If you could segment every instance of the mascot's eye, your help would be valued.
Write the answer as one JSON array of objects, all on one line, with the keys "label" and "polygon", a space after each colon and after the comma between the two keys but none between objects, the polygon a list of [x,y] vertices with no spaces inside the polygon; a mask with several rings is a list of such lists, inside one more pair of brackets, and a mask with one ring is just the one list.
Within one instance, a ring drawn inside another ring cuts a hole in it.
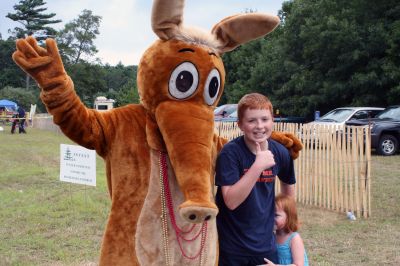
[{"label": "mascot's eye", "polygon": [[175,68],[172,73],[169,82],[169,94],[178,99],[184,99],[190,97],[195,91],[197,89],[199,77],[198,72],[196,68],[192,63],[188,62],[184,62]]},{"label": "mascot's eye", "polygon": [[206,81],[204,91],[204,98],[207,104],[212,106],[215,102],[218,96],[220,88],[220,75],[217,69],[213,69],[209,74]]}]

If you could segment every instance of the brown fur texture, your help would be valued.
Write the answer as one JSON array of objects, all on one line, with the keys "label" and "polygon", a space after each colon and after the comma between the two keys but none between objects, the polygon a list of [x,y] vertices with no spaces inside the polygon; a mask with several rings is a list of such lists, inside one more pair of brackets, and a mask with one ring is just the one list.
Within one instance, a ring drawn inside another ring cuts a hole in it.
[{"label": "brown fur texture", "polygon": [[[75,93],[73,83],[65,71],[55,42],[51,39],[46,40],[46,48],[39,47],[33,37],[17,40],[17,50],[13,55],[14,61],[25,71],[34,78],[41,88],[41,99],[65,135],[80,145],[95,150],[106,162],[107,182],[112,203],[107,225],[103,238],[100,265],[165,265],[164,245],[160,219],[161,207],[160,184],[156,182],[160,175],[160,152],[167,154],[169,181],[173,195],[174,212],[180,227],[187,228],[193,223],[200,224],[207,220],[208,227],[204,255],[208,258],[202,261],[202,265],[215,265],[217,261],[217,236],[215,220],[218,211],[213,198],[213,175],[217,153],[226,141],[214,134],[213,110],[222,94],[224,85],[225,73],[220,54],[233,49],[239,44],[264,35],[272,30],[279,23],[270,16],[248,14],[239,16],[239,25],[233,16],[218,24],[214,29],[215,34],[211,39],[218,40],[218,52],[215,47],[207,45],[208,41],[193,41],[201,35],[189,40],[184,36],[191,32],[181,33],[183,1],[167,1],[155,0],[153,12],[153,29],[160,38],[144,54],[140,63],[137,77],[141,103],[129,105],[104,112],[100,112],[86,108]],[[196,70],[198,77],[198,84],[194,91],[184,99],[178,99],[170,93],[175,80],[170,80],[172,71],[185,62],[190,62]],[[175,235],[169,220],[168,225],[169,252],[172,265],[187,265],[200,262],[185,259],[182,255]],[[210,104],[206,96],[210,93],[207,78],[213,71],[220,76],[219,88]],[[296,145],[294,155],[298,154],[299,142],[291,140],[292,136],[277,134],[278,139],[291,149]],[[185,250],[192,256],[199,248],[199,241],[191,245],[185,244]],[[250,35],[243,24],[249,23],[254,32]],[[178,9],[170,9],[172,2]],[[159,19],[154,19],[158,14],[162,14]]]},{"label": "brown fur texture", "polygon": [[[162,243],[160,223],[148,218],[156,217],[161,207],[149,209],[156,213],[146,215],[142,210],[148,190],[149,183],[157,174],[157,158],[149,156],[157,150],[167,152],[171,161],[171,177],[176,176],[176,181],[183,194],[176,194],[177,213],[181,213],[180,223],[184,224],[185,215],[196,213],[196,222],[200,223],[208,216],[215,217],[217,209],[213,201],[211,185],[213,166],[218,151],[224,141],[213,135],[213,107],[202,103],[205,80],[201,80],[196,95],[186,101],[177,101],[168,95],[168,81],[170,74],[169,69],[186,60],[191,56],[191,61],[199,64],[198,72],[206,77],[207,69],[218,68],[223,78],[224,71],[221,59],[215,55],[210,56],[204,48],[183,44],[179,41],[157,42],[154,49],[150,48],[141,62],[138,79],[143,105],[130,105],[104,112],[87,109],[78,98],[73,88],[73,83],[66,74],[60,61],[54,60],[48,63],[47,56],[59,57],[54,40],[47,40],[47,53],[40,71],[32,71],[28,59],[32,56],[39,62],[40,55],[32,51],[37,43],[30,37],[25,40],[17,40],[18,51],[13,54],[14,60],[36,80],[42,88],[41,97],[49,112],[54,116],[54,120],[68,137],[84,147],[95,150],[106,162],[108,183],[112,204],[108,222],[103,240],[100,265],[139,265],[138,257],[144,265],[158,265],[164,258],[163,253],[159,253],[156,261],[142,243],[148,241],[150,246]],[[216,260],[216,250],[217,236],[214,221],[210,221],[206,251],[208,255],[208,265],[214,265]],[[157,228],[158,238],[137,239],[137,235],[144,237],[140,232],[146,232],[148,225]],[[178,266],[190,263],[183,258],[176,246],[171,245],[174,250],[171,254]],[[189,47],[195,51],[196,56],[185,54],[178,58],[176,54],[183,47]],[[160,70],[157,75],[145,68],[149,67]],[[171,242],[177,244],[172,234]],[[141,243],[140,247],[135,248],[136,243]],[[165,59],[165,54],[172,55]],[[139,220],[143,212],[143,220]],[[188,250],[196,250],[197,246]],[[185,212],[186,207],[191,209]]]},{"label": "brown fur texture", "polygon": [[[141,265],[165,265],[164,257],[159,255],[163,253],[164,243],[160,233],[162,229],[161,223],[160,194],[159,196],[160,186],[158,179],[158,173],[159,167],[157,163],[153,164],[157,160],[151,160],[152,164],[151,168],[152,173],[150,179],[149,192],[146,197],[138,223],[136,243],[137,256]],[[202,252],[201,259],[203,261],[202,265],[212,265],[216,262],[217,242],[217,237],[216,224],[213,222],[207,222],[207,234],[205,250]],[[179,203],[184,201],[184,197],[180,191],[180,187],[174,178],[169,178],[169,183],[173,197],[174,208],[179,209]],[[192,261],[184,257],[178,252],[170,252],[169,254],[173,265],[184,265],[199,264],[200,259]],[[193,256],[200,251],[200,241],[195,241],[191,244],[181,240],[185,255]],[[172,228],[173,227],[169,227],[168,234],[168,240],[169,250],[180,250],[176,235]],[[176,215],[177,225],[185,231],[189,231],[193,224],[182,219],[180,215]],[[201,228],[201,224],[197,224],[191,233],[187,234],[186,238],[190,239],[199,232]],[[171,162],[168,160],[168,175],[172,177],[174,173],[171,166]],[[152,151],[150,156],[158,158],[158,152]]]},{"label": "brown fur texture", "polygon": [[280,21],[278,17],[259,13],[253,13],[249,14],[244,14],[234,15],[226,18],[214,26],[211,33],[215,34],[222,44],[220,48],[221,53],[225,53],[234,49],[241,44],[248,42],[257,38],[261,35],[265,35],[265,31],[270,32],[274,30],[278,26]]},{"label": "brown fur texture", "polygon": [[297,159],[299,156],[300,151],[302,150],[303,146],[301,142],[294,134],[286,132],[279,132],[273,131],[271,135],[271,138],[277,141],[283,145],[288,149],[290,154],[293,159]]}]

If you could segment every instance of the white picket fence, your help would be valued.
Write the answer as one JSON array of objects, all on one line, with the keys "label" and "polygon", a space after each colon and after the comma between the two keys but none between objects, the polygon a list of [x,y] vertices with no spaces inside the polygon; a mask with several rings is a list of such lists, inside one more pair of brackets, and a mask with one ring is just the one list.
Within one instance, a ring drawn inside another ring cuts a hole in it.
[{"label": "white picket fence", "polygon": [[[295,163],[295,169],[297,182],[296,187],[296,200],[306,205],[312,205],[340,212],[353,211],[357,217],[369,217],[371,213],[371,164],[370,131],[368,127],[350,127],[338,128],[334,126],[285,123],[275,123],[275,130],[292,133],[302,140],[304,147]],[[215,122],[215,130],[217,134],[228,139],[234,138],[242,134],[235,122]],[[279,192],[279,185],[275,189]]]}]

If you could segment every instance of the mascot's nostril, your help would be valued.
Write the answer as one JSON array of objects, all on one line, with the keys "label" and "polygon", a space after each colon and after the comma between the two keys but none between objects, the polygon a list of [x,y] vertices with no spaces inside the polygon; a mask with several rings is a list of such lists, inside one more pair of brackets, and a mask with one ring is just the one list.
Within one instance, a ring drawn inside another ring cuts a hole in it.
[{"label": "mascot's nostril", "polygon": [[196,215],[195,214],[191,214],[189,217],[190,220],[195,220],[196,219]]},{"label": "mascot's nostril", "polygon": [[205,217],[205,221],[207,221],[211,219],[211,215],[209,215]]}]

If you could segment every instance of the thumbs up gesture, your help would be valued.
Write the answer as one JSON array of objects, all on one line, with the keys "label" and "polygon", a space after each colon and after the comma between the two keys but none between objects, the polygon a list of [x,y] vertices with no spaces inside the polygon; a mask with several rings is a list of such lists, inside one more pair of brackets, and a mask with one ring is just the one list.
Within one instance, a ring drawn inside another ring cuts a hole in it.
[{"label": "thumbs up gesture", "polygon": [[260,143],[258,142],[254,143],[256,144],[256,159],[254,163],[256,166],[263,170],[266,169],[270,168],[275,165],[275,162],[274,157],[272,153],[268,148],[268,143],[269,142],[265,141]]}]

